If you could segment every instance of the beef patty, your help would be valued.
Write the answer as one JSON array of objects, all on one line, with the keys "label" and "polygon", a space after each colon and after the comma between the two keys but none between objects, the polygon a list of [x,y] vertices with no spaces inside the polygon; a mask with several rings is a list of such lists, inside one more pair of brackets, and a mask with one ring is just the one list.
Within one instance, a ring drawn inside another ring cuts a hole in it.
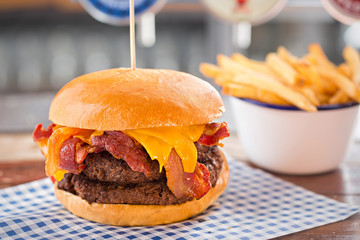
[{"label": "beef patty", "polygon": [[[157,161],[152,161],[149,157],[148,160],[151,165],[151,173],[147,178],[143,173],[132,171],[125,161],[114,158],[110,153],[105,152],[89,154],[85,160],[85,168],[79,176],[69,173],[57,184],[59,188],[77,195],[91,203],[125,204],[144,205],[163,205],[180,204],[193,199],[190,197],[186,197],[178,200],[167,187],[166,180],[165,170],[159,171],[159,166]],[[204,164],[210,172],[210,181],[212,186],[215,186],[220,173],[223,162],[217,146],[206,146],[196,143],[198,154],[198,162]]]},{"label": "beef patty", "polygon": [[111,182],[121,184],[123,185],[128,184],[132,184],[159,180],[165,177],[165,171],[159,172],[159,165],[157,161],[152,161],[149,156],[147,161],[150,163],[150,174],[147,178],[143,173],[133,171],[124,160],[114,158],[111,154],[106,151],[100,153],[96,154],[89,154],[85,160],[85,164],[86,168],[81,172],[85,175],[92,180],[98,180],[104,182]]}]

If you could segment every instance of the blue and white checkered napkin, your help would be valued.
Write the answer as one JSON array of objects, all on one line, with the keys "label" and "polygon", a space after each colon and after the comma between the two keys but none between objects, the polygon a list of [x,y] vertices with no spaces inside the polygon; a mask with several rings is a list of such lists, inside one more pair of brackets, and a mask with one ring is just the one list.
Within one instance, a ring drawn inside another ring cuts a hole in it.
[{"label": "blue and white checkered napkin", "polygon": [[290,183],[286,182],[260,170],[251,168],[240,162],[230,161],[231,177],[229,185],[224,194],[205,213],[186,221],[168,225],[149,227],[117,227],[104,225],[88,221],[72,215],[62,207],[53,194],[52,184],[49,178],[6,189],[0,190],[0,239],[76,239],[80,238],[93,239],[131,239],[135,238],[144,239],[211,239],[267,239],[292,233],[337,221],[344,219],[359,211],[359,207],[347,205],[303,189]]}]

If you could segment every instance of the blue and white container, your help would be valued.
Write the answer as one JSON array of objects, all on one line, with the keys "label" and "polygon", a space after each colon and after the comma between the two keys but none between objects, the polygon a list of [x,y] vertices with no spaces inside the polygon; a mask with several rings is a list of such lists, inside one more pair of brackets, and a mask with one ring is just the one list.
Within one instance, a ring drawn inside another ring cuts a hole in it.
[{"label": "blue and white container", "polygon": [[[105,23],[118,26],[121,25],[127,25],[129,22],[129,0],[78,0],[90,15],[99,21]],[[134,0],[134,6],[135,18],[137,18],[145,13],[149,12],[156,13],[164,6],[166,0]]]}]

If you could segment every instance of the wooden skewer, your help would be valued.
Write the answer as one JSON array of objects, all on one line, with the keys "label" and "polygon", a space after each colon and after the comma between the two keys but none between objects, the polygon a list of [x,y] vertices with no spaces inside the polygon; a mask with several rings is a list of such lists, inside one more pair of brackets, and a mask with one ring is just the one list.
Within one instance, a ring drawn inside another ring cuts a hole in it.
[{"label": "wooden skewer", "polygon": [[130,22],[129,26],[130,30],[130,51],[131,63],[131,67],[134,71],[136,68],[136,61],[135,42],[135,30],[134,11],[134,0],[129,0],[129,10]]}]

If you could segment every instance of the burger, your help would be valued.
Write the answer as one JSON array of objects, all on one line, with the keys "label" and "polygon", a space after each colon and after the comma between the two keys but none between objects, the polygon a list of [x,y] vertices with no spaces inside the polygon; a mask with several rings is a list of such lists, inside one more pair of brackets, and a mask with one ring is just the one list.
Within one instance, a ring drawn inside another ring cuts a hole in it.
[{"label": "burger", "polygon": [[41,124],[37,125],[33,133],[33,139],[37,143],[46,159],[45,173],[55,182],[55,194],[59,201],[74,215],[93,221],[105,224],[125,226],[154,225],[165,224],[180,221],[200,213],[209,207],[225,190],[229,177],[229,169],[225,158],[218,146],[222,146],[221,140],[230,134],[226,123],[211,122],[221,116],[225,109],[219,93],[208,83],[192,75],[171,70],[133,69],[115,68],[83,75],[67,83],[57,94],[52,101],[49,112],[49,118],[53,123],[45,129]]}]

